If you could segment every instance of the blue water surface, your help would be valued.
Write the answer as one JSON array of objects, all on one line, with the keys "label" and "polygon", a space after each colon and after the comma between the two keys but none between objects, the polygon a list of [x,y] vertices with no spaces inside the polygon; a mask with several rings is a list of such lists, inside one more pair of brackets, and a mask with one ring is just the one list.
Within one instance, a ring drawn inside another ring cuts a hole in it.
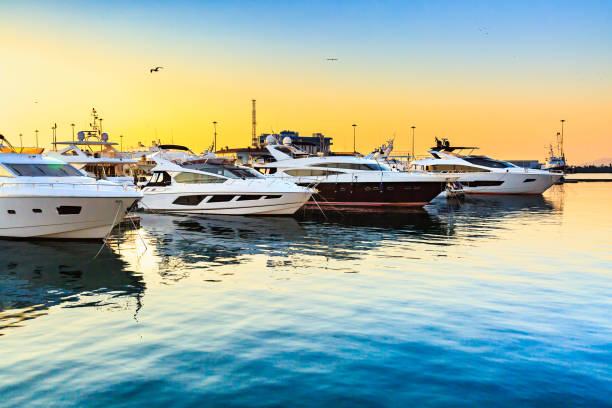
[{"label": "blue water surface", "polygon": [[538,406],[573,407],[612,406],[612,182],[557,185],[542,197],[468,197],[465,202],[435,201],[423,210],[398,213],[302,213],[295,217],[198,217],[143,214],[140,230],[117,231],[102,252],[98,243],[0,241],[0,407],[231,406],[492,406],[499,407]]}]

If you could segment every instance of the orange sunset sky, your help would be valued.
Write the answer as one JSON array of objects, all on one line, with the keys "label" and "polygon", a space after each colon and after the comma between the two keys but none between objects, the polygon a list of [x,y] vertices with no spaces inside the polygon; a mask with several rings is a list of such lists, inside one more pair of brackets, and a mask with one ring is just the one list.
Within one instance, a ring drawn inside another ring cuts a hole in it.
[{"label": "orange sunset sky", "polygon": [[[75,123],[77,130],[87,128],[93,106],[104,119],[104,128],[117,143],[123,134],[125,147],[155,139],[187,145],[198,152],[212,144],[213,121],[218,121],[218,146],[243,147],[251,142],[251,99],[258,99],[258,133],[291,129],[305,136],[317,131],[334,138],[334,150],[352,151],[352,123],[357,123],[357,150],[365,154],[395,134],[397,151],[411,150],[410,126],[416,126],[416,153],[424,155],[436,136],[450,138],[454,144],[481,146],[481,153],[502,159],[544,159],[560,125],[559,119],[565,119],[566,155],[571,165],[612,156],[612,2],[380,2],[207,2],[185,1],[163,2],[43,2],[21,1],[0,3],[0,131],[16,145],[22,132],[25,144],[33,145],[35,128],[40,130],[40,144],[50,145],[52,124],[57,122],[59,139],[71,139],[70,123]],[[165,67],[152,75],[149,68],[158,65]]]}]

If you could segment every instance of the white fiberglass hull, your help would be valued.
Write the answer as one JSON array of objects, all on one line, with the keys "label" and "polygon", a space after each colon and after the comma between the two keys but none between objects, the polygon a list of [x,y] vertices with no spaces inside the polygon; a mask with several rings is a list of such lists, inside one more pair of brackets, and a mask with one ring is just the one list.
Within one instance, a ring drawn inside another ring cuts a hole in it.
[{"label": "white fiberglass hull", "polygon": [[164,186],[146,186],[143,190],[144,195],[138,206],[146,211],[155,212],[197,214],[242,215],[292,215],[309,200],[313,190],[280,180],[260,179],[229,179],[222,183],[174,183]]},{"label": "white fiberglass hull", "polygon": [[[30,237],[64,239],[102,239],[109,233],[113,226],[120,222],[127,210],[139,197],[60,197],[56,196],[14,197],[0,196],[0,213],[2,217],[0,224],[0,237],[25,238]],[[79,214],[60,214],[57,209],[71,207],[75,208],[80,207]]]},{"label": "white fiberglass hull", "polygon": [[[197,214],[240,215],[290,215],[295,213],[307,202],[311,195],[311,192],[292,192],[260,194],[258,199],[241,201],[239,198],[253,194],[245,194],[233,193],[234,197],[232,200],[221,202],[206,202],[209,200],[204,200],[196,205],[184,205],[174,204],[175,200],[180,196],[189,195],[184,193],[169,192],[149,193],[145,193],[144,197],[139,204],[145,211],[154,212]],[[220,193],[209,193],[201,194],[213,196]]]},{"label": "white fiberglass hull", "polygon": [[463,191],[467,194],[541,194],[558,181],[563,176],[561,174],[551,173],[542,171],[534,172],[515,171],[513,172],[491,172],[487,173],[483,172],[461,173],[457,179],[463,186]]}]

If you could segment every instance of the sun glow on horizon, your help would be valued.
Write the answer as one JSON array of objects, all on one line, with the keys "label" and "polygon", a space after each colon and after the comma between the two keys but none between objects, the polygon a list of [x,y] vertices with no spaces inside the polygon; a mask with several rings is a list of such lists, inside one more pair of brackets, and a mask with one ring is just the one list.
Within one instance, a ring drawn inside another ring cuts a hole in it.
[{"label": "sun glow on horizon", "polygon": [[[571,164],[612,156],[612,59],[608,39],[612,34],[608,23],[612,6],[593,2],[579,7],[521,3],[464,9],[443,3],[333,4],[314,2],[311,7],[264,2],[260,4],[233,2],[218,4],[194,2],[162,3],[150,8],[138,1],[127,5],[113,2],[94,6],[79,2],[67,5],[23,2],[0,6],[9,23],[0,27],[2,63],[0,67],[0,132],[16,143],[21,132],[25,143],[34,144],[34,129],[39,129],[40,143],[47,146],[51,140],[51,125],[58,123],[58,138],[71,138],[71,122],[78,130],[88,128],[90,108],[95,107],[104,119],[104,128],[116,143],[122,134],[125,148],[158,139],[187,145],[199,152],[212,144],[214,121],[218,122],[218,147],[244,147],[251,142],[251,99],[257,99],[258,134],[289,129],[306,136],[318,131],[334,139],[334,150],[352,151],[352,123],[357,123],[357,150],[365,154],[394,136],[397,151],[409,151],[412,143],[411,126],[416,126],[416,154],[424,154],[435,136],[450,138],[454,144],[480,145],[483,153],[504,159],[543,159],[560,126],[559,119],[565,119],[566,153]],[[160,72],[149,73],[150,66],[164,66]]]}]

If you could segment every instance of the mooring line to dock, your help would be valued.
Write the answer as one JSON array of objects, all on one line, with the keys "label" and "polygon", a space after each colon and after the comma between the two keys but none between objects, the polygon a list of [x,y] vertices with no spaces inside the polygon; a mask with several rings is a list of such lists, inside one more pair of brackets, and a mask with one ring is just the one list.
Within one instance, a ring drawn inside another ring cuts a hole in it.
[{"label": "mooring line to dock", "polygon": [[117,200],[115,201],[119,204],[118,205],[117,211],[113,220],[113,222],[108,232],[103,240],[103,243],[100,248],[96,254],[92,259],[92,260],[97,258],[102,250],[104,246],[108,245],[108,238],[110,235],[115,226],[115,223],[117,219],[117,217],[121,209],[123,204],[121,200]]}]

